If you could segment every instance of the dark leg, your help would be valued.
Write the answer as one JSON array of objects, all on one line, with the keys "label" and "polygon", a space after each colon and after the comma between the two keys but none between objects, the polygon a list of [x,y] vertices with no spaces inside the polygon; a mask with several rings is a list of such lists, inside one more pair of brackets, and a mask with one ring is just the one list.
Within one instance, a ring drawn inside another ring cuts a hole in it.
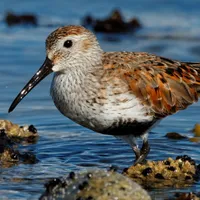
[{"label": "dark leg", "polygon": [[133,135],[123,135],[117,136],[127,142],[132,148],[135,154],[135,158],[134,165],[139,164],[137,163],[142,163],[146,158],[150,150],[150,148],[148,142],[148,133],[144,133],[141,137],[142,137],[143,143],[142,147],[143,148],[139,149],[136,142],[136,137]]},{"label": "dark leg", "polygon": [[140,153],[138,157],[138,153],[136,154],[135,150],[134,152],[136,156],[136,160],[134,161],[134,165],[135,165],[139,163],[143,163],[145,160],[147,156],[150,151],[150,147],[148,141],[149,140],[144,140],[143,143],[141,150],[138,149],[139,153]]}]

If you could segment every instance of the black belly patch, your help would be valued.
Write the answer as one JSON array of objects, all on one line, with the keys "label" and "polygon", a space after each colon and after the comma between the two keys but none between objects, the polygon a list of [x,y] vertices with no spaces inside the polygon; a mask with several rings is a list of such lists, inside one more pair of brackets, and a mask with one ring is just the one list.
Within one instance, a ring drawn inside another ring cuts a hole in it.
[{"label": "black belly patch", "polygon": [[154,123],[158,120],[156,119],[152,120],[154,121],[146,122],[139,122],[135,121],[129,122],[123,122],[113,123],[113,125],[107,129],[104,130],[100,133],[111,135],[117,136],[124,135],[128,135],[130,134],[135,136],[138,137],[144,134],[150,127],[154,125]]}]

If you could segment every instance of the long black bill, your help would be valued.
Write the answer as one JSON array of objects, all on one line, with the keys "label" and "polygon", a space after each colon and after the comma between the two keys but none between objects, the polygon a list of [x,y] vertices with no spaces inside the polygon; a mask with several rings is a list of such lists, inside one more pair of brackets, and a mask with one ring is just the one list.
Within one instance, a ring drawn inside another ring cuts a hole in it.
[{"label": "long black bill", "polygon": [[32,89],[41,81],[48,75],[52,72],[53,63],[52,62],[50,59],[46,58],[42,66],[41,67],[30,80],[20,92],[14,100],[11,105],[8,111],[9,112],[13,111],[18,104]]}]

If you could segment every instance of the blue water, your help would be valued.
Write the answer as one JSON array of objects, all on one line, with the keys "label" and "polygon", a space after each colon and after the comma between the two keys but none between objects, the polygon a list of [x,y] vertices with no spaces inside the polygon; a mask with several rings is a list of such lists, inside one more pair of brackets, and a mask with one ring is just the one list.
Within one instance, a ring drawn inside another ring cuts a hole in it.
[{"label": "blue water", "polygon": [[[44,190],[43,184],[50,178],[65,175],[72,170],[77,170],[89,167],[94,167],[107,168],[111,165],[117,165],[122,169],[131,165],[133,160],[133,154],[129,146],[111,136],[107,136],[95,133],[76,124],[61,115],[54,106],[49,93],[49,89],[52,76],[48,77],[35,88],[18,106],[14,112],[8,114],[7,111],[13,99],[41,65],[45,57],[45,48],[44,43],[45,39],[50,32],[56,28],[43,26],[50,23],[67,24],[80,24],[82,16],[89,13],[97,17],[104,17],[114,8],[121,8],[125,18],[129,19],[134,16],[138,17],[144,28],[139,31],[135,34],[131,34],[124,36],[119,36],[121,40],[117,42],[109,42],[104,34],[96,34],[104,51],[146,51],[170,58],[196,62],[200,61],[200,6],[199,1],[195,0],[191,1],[175,0],[166,1],[152,0],[126,0],[110,0],[92,1],[86,0],[82,1],[78,0],[68,1],[63,0],[59,1],[45,0],[36,2],[24,0],[19,1],[13,0],[6,1],[2,0],[0,4],[0,53],[1,57],[0,62],[0,71],[1,77],[0,86],[1,90],[0,113],[0,118],[7,119],[19,124],[34,124],[38,130],[40,137],[36,144],[27,146],[20,146],[21,152],[32,152],[40,161],[36,164],[22,164],[6,169],[0,169],[0,193],[1,199],[37,199]],[[187,140],[178,141],[170,140],[163,136],[168,132],[175,131],[186,135],[192,137],[191,130],[195,123],[200,123],[200,103],[197,103],[186,110],[165,119],[153,130],[149,137],[151,146],[151,151],[148,158],[152,160],[157,160],[180,155],[187,154],[200,163],[200,144],[196,143],[192,143]],[[19,26],[19,27],[8,28],[3,22],[4,13],[9,10],[12,10],[19,13],[29,12],[37,14],[41,26],[36,28]],[[161,190],[155,190],[151,192],[153,199],[162,199],[166,198],[175,191],[191,191],[195,192],[200,190],[200,184],[198,183],[190,187],[177,190],[172,188]],[[170,35],[184,39],[161,39],[165,35]]]}]

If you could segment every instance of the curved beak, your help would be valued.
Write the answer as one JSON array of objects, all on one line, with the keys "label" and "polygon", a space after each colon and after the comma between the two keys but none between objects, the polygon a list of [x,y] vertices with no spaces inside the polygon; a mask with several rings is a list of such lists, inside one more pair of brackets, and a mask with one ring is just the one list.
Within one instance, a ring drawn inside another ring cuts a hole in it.
[{"label": "curved beak", "polygon": [[11,105],[8,111],[9,112],[13,111],[18,104],[32,89],[41,81],[48,75],[52,72],[53,72],[52,69],[53,65],[52,61],[48,58],[46,56],[46,58],[42,66],[41,67],[30,80],[20,92],[14,100]]}]

